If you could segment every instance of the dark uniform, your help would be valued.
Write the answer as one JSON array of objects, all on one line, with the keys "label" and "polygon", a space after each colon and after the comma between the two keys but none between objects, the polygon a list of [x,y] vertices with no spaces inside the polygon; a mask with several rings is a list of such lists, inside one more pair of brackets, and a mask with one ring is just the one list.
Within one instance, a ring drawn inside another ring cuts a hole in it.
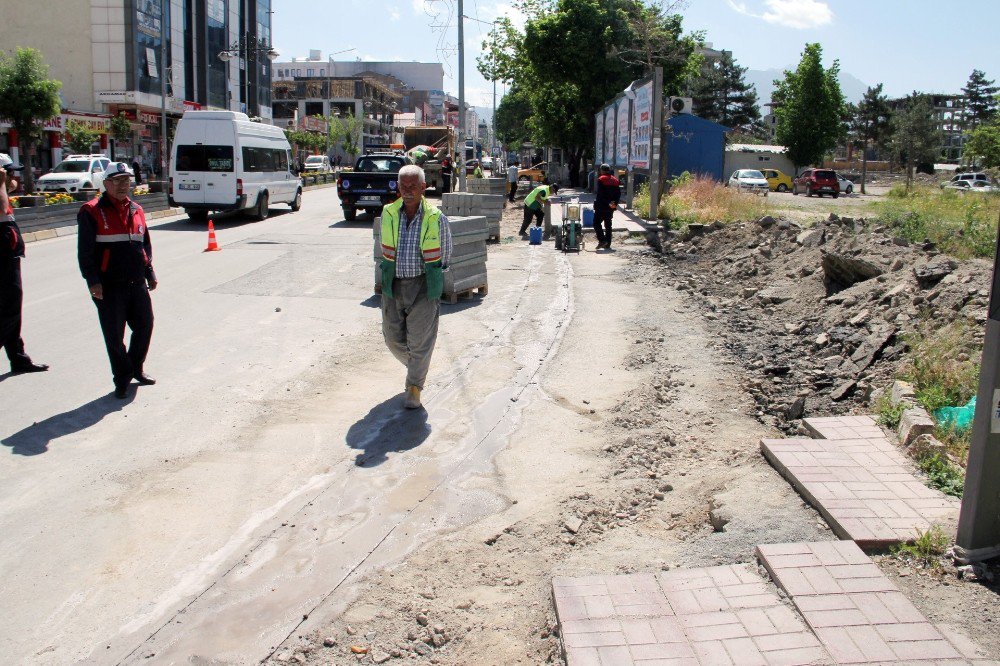
[{"label": "dark uniform", "polygon": [[25,352],[24,343],[21,337],[23,293],[21,274],[21,260],[25,254],[25,244],[15,221],[12,208],[8,205],[7,211],[0,216],[0,344],[4,349],[10,362],[11,372],[16,373],[44,371],[49,366],[34,363]]},{"label": "dark uniform", "polygon": [[612,236],[612,219],[614,209],[611,204],[617,205],[620,201],[621,195],[620,180],[602,168],[602,172],[597,181],[596,195],[594,206],[594,228],[598,243],[597,248],[610,248]]},{"label": "dark uniform", "polygon": [[[83,205],[78,213],[78,257],[81,273],[89,286],[102,285],[103,298],[94,300],[111,365],[117,396],[124,397],[125,388],[134,377],[142,383],[152,383],[153,379],[144,377],[143,367],[150,344],[154,320],[149,288],[156,283],[152,262],[151,243],[142,206],[128,199],[119,204],[106,194]],[[123,341],[126,323],[132,332],[127,351]]]},{"label": "dark uniform", "polygon": [[442,189],[442,193],[447,193],[451,191],[451,183],[453,172],[452,162],[450,157],[445,157],[441,163]]}]

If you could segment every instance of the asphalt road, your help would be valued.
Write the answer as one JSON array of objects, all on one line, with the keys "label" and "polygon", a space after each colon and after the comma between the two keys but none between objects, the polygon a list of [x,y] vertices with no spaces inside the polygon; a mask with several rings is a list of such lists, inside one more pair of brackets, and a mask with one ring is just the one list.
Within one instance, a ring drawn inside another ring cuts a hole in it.
[{"label": "asphalt road", "polygon": [[[531,282],[568,280],[569,264],[559,253],[532,253],[529,261],[490,252],[490,297],[446,307],[423,412],[401,411],[404,371],[383,346],[377,298],[373,297],[371,222],[344,223],[333,188],[308,192],[298,214],[276,205],[265,223],[230,217],[215,220],[221,252],[205,253],[206,231],[182,217],[155,222],[151,229],[159,287],[153,294],[156,323],[146,371],[159,380],[154,387],[132,386],[127,400],[116,400],[96,315],[76,266],[74,236],[30,244],[24,266],[26,296],[24,337],[33,359],[53,366],[49,373],[0,377],[0,535],[1,607],[0,650],[8,664],[114,663],[188,663],[195,657],[250,664],[264,658],[303,622],[303,617],[366,571],[398,559],[427,537],[495,510],[499,500],[480,488],[464,489],[462,479],[489,473],[489,462],[514,424],[511,399],[525,390],[562,334],[558,319],[567,315],[566,289],[524,289]],[[510,361],[500,362],[498,351],[514,330],[527,337]],[[465,379],[471,372],[496,379],[471,394]],[[419,455],[398,456],[419,446]]]}]

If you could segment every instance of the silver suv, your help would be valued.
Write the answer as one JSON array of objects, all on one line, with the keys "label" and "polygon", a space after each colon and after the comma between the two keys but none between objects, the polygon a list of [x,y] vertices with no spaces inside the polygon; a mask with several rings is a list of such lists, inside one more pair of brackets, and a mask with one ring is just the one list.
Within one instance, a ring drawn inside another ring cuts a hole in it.
[{"label": "silver suv", "polygon": [[956,174],[953,178],[948,181],[941,183],[942,188],[961,182],[966,182],[970,186],[974,183],[981,183],[987,185],[991,185],[991,180],[988,174],[981,172],[970,172],[966,173]]},{"label": "silver suv", "polygon": [[85,189],[100,189],[104,179],[104,173],[111,160],[105,154],[92,154],[90,155],[70,155],[57,165],[52,171],[38,179],[36,183],[36,190],[43,192],[63,192],[72,193]]}]

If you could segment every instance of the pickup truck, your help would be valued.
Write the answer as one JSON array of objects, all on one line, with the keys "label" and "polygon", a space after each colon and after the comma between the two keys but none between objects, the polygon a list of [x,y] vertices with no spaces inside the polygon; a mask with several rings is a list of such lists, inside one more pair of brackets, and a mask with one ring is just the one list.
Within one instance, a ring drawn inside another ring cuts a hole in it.
[{"label": "pickup truck", "polygon": [[346,221],[354,220],[359,209],[370,211],[373,220],[380,214],[382,207],[398,199],[398,171],[410,161],[404,155],[394,154],[367,154],[358,158],[352,171],[341,171],[337,179],[337,188]]}]

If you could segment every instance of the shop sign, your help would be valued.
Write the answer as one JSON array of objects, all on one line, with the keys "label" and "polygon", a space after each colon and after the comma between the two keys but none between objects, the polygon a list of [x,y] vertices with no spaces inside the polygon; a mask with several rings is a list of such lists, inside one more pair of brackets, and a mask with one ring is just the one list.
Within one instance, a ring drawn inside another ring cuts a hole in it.
[{"label": "shop sign", "polygon": [[301,121],[300,126],[304,130],[325,133],[328,131],[328,123],[318,118],[310,116],[307,116]]},{"label": "shop sign", "polygon": [[130,103],[135,104],[138,100],[138,92],[133,90],[112,90],[110,91],[96,91],[96,98],[99,103]]},{"label": "shop sign", "polygon": [[158,125],[160,122],[160,114],[157,114],[145,112],[140,112],[139,118],[140,122],[149,125]]}]

